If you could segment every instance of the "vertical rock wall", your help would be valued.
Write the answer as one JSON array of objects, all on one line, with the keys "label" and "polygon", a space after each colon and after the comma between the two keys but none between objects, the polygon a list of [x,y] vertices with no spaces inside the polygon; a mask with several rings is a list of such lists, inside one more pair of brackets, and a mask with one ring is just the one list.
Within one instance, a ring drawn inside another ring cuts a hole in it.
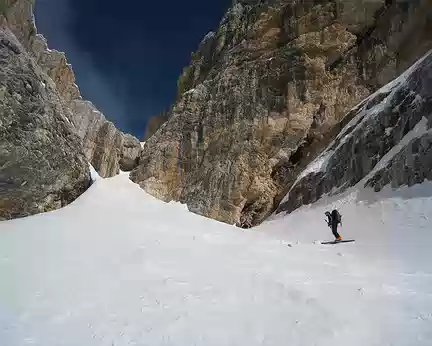
[{"label": "vertical rock wall", "polygon": [[[64,105],[63,100],[51,79],[42,70],[11,30],[5,17],[0,15],[0,220],[26,216],[57,209],[72,202],[90,186],[90,174],[87,161],[82,150],[81,141],[70,121],[71,112]],[[29,27],[25,25],[21,28],[25,30]]]},{"label": "vertical rock wall", "polygon": [[132,172],[131,178],[149,193],[166,201],[177,200],[187,204],[190,210],[203,215],[243,227],[249,227],[262,221],[276,208],[299,174],[331,141],[353,114],[348,111],[381,86],[394,78],[432,47],[432,9],[428,1],[333,0],[319,1],[264,0],[260,1],[235,1],[223,19],[218,30],[207,34],[179,81],[179,95],[167,123],[147,141],[137,169]]}]

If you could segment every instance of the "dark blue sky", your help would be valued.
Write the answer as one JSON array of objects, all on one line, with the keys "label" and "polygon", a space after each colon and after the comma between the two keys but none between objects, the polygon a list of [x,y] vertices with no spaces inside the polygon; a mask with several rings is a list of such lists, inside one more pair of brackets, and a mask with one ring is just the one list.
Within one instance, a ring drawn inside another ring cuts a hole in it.
[{"label": "dark blue sky", "polygon": [[183,68],[189,64],[191,52],[195,51],[199,43],[208,31],[216,29],[231,0],[164,0],[160,1],[134,0],[36,0],[36,20],[38,31],[46,37],[51,48],[66,52],[68,60],[73,66],[83,97],[91,101],[112,121],[123,131],[130,133],[142,139],[147,120],[170,106],[175,97],[178,78]]}]

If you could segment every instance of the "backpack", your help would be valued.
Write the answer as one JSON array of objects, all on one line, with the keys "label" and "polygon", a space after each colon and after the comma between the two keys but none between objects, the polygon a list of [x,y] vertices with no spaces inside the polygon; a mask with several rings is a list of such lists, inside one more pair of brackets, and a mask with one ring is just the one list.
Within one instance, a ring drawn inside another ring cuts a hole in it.
[{"label": "backpack", "polygon": [[331,227],[332,218],[331,213],[327,211],[325,214],[325,215],[327,218],[328,219],[324,221],[326,221],[328,226]]},{"label": "backpack", "polygon": [[341,218],[342,218],[339,212],[335,209],[334,209],[331,214],[332,215],[332,219],[334,219],[338,225],[339,222],[340,224],[341,222]]}]

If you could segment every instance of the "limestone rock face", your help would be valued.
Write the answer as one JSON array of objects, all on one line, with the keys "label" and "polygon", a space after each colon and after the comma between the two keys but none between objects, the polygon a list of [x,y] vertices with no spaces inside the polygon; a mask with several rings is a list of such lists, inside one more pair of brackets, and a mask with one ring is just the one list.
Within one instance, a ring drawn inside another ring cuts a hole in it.
[{"label": "limestone rock face", "polygon": [[3,21],[0,27],[0,220],[8,219],[30,215],[59,208],[71,202],[90,186],[90,174],[87,161],[82,150],[80,140],[68,118],[71,114],[63,107],[62,100],[55,87],[18,41]]},{"label": "limestone rock face", "polygon": [[[432,51],[416,68],[398,93],[395,94],[392,103],[387,104],[387,109],[380,114],[385,124],[389,124],[390,117],[400,114],[400,118],[394,127],[385,129],[385,137],[392,137],[395,142],[402,136],[406,135],[397,145],[394,150],[398,153],[376,167],[372,177],[366,181],[365,187],[373,187],[376,192],[389,184],[393,189],[405,185],[410,186],[432,179]],[[390,112],[389,108],[395,103],[397,107]],[[381,158],[384,153],[378,154]]]},{"label": "limestone rock face", "polygon": [[67,103],[81,98],[80,92],[76,83],[75,77],[71,65],[68,64],[65,54],[54,50],[49,50],[46,39],[41,35],[37,34],[33,39],[31,47],[32,51],[36,58],[37,63],[42,67],[44,71],[55,83],[59,92]]},{"label": "limestone rock face", "polygon": [[297,176],[334,138],[340,130],[354,115],[348,111],[377,89],[397,76],[432,46],[432,8],[427,0],[411,1],[349,0],[300,1],[282,0],[236,1],[223,19],[218,30],[207,35],[179,80],[178,99],[166,124],[148,140],[141,155],[139,167],[131,173],[131,178],[149,193],[165,201],[176,200],[186,203],[191,211],[232,224],[249,227],[260,222],[275,209],[295,181]]},{"label": "limestone rock face", "polygon": [[419,183],[423,183],[426,180],[432,180],[432,133],[429,132],[413,140],[398,153],[384,168],[379,171],[366,183],[365,187],[373,187],[375,191],[379,191],[385,186],[389,185],[393,188],[397,188],[404,185],[411,186]]},{"label": "limestone rock face", "polygon": [[15,36],[27,52],[31,52],[30,46],[31,46],[32,39],[36,33],[36,29],[34,21],[32,9],[31,0],[5,0],[6,5],[6,9],[3,14],[7,21],[7,25],[10,30]]},{"label": "limestone rock face", "polygon": [[77,86],[72,68],[68,63],[64,54],[48,49],[44,36],[38,35],[33,18],[31,0],[5,0],[0,2],[0,219],[7,219],[29,215],[59,208],[71,202],[87,189],[90,184],[89,160],[104,178],[118,174],[120,165],[126,169],[131,169],[136,166],[140,149],[138,140],[122,133],[99,112],[91,103],[82,100]]},{"label": "limestone rock face", "polygon": [[432,51],[402,76],[373,95],[352,111],[355,115],[330,146],[301,174],[282,204],[278,207],[278,212],[285,211],[289,212],[303,205],[315,202],[324,194],[331,195],[340,193],[357,184],[363,187],[373,187],[375,191],[379,191],[385,186],[390,185],[394,188],[404,185],[412,186],[427,179],[432,180]]},{"label": "limestone rock face", "polygon": [[83,139],[84,153],[102,178],[111,177],[119,173],[120,165],[119,163],[121,154],[123,139],[123,135],[112,123],[107,121],[103,114],[97,110],[95,106],[90,101],[74,100],[71,105],[73,115],[72,120],[77,130],[78,135]]},{"label": "limestone rock face", "polygon": [[[61,96],[64,107],[72,110],[68,112],[70,121],[78,127],[78,133],[83,141],[86,157],[102,177],[112,177],[119,173],[120,162],[124,155],[136,155],[136,157],[128,157],[127,165],[130,170],[130,160],[137,162],[140,154],[128,147],[122,148],[123,142],[130,144],[132,142],[123,140],[124,134],[117,130],[113,124],[106,120],[103,114],[97,110],[95,106],[88,102],[82,100],[72,67],[68,62],[64,53],[49,49],[45,38],[37,33],[32,14],[31,1],[27,0],[10,0],[9,8],[6,14],[8,25],[12,31],[40,67],[50,78]],[[89,115],[89,119],[83,118]],[[89,124],[89,128],[84,127]]]},{"label": "limestone rock face", "polygon": [[6,14],[8,26],[28,52],[35,57],[37,63],[42,69],[54,82],[61,96],[68,102],[81,98],[78,87],[75,83],[75,77],[71,65],[68,64],[64,53],[49,49],[46,40],[42,35],[38,34],[33,18],[31,0],[14,0],[11,4],[9,9]]},{"label": "limestone rock face", "polygon": [[162,125],[168,121],[169,117],[169,113],[162,113],[162,114],[152,117],[149,121],[147,125],[144,137],[144,139],[142,140],[146,141],[157,132]]},{"label": "limestone rock face", "polygon": [[131,135],[127,134],[123,136],[122,146],[121,150],[120,167],[122,171],[131,171],[138,166],[139,159],[141,150],[141,144],[138,139]]},{"label": "limestone rock face", "polygon": [[120,168],[124,171],[130,171],[137,166],[141,150],[141,146],[139,140],[133,136],[124,134],[115,127],[113,123],[107,121],[103,114],[97,110],[91,102],[82,100],[75,100],[70,103],[73,115],[72,120],[76,128],[78,135],[83,139],[84,151],[87,157],[102,178],[111,177],[119,173]]}]

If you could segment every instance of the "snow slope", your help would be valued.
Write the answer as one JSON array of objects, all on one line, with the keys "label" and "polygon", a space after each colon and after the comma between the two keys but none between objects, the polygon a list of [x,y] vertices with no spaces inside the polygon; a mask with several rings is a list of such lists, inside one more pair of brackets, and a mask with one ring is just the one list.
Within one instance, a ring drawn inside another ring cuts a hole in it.
[{"label": "snow slope", "polygon": [[[252,231],[245,231],[190,213],[180,204],[166,204],[146,195],[123,174],[111,179],[97,179],[90,189],[73,204],[61,210],[28,218],[0,223],[0,346],[36,345],[41,346],[212,345],[216,346],[233,345],[330,345],[335,346],[432,345],[432,297],[431,240],[432,183],[392,193],[385,191],[380,195],[368,195],[367,191],[356,191],[300,209],[286,217],[279,216]],[[324,222],[324,211],[335,206],[340,207],[344,223],[341,233],[346,238],[356,238],[356,243],[321,246],[316,240],[331,239],[331,234]]]}]

